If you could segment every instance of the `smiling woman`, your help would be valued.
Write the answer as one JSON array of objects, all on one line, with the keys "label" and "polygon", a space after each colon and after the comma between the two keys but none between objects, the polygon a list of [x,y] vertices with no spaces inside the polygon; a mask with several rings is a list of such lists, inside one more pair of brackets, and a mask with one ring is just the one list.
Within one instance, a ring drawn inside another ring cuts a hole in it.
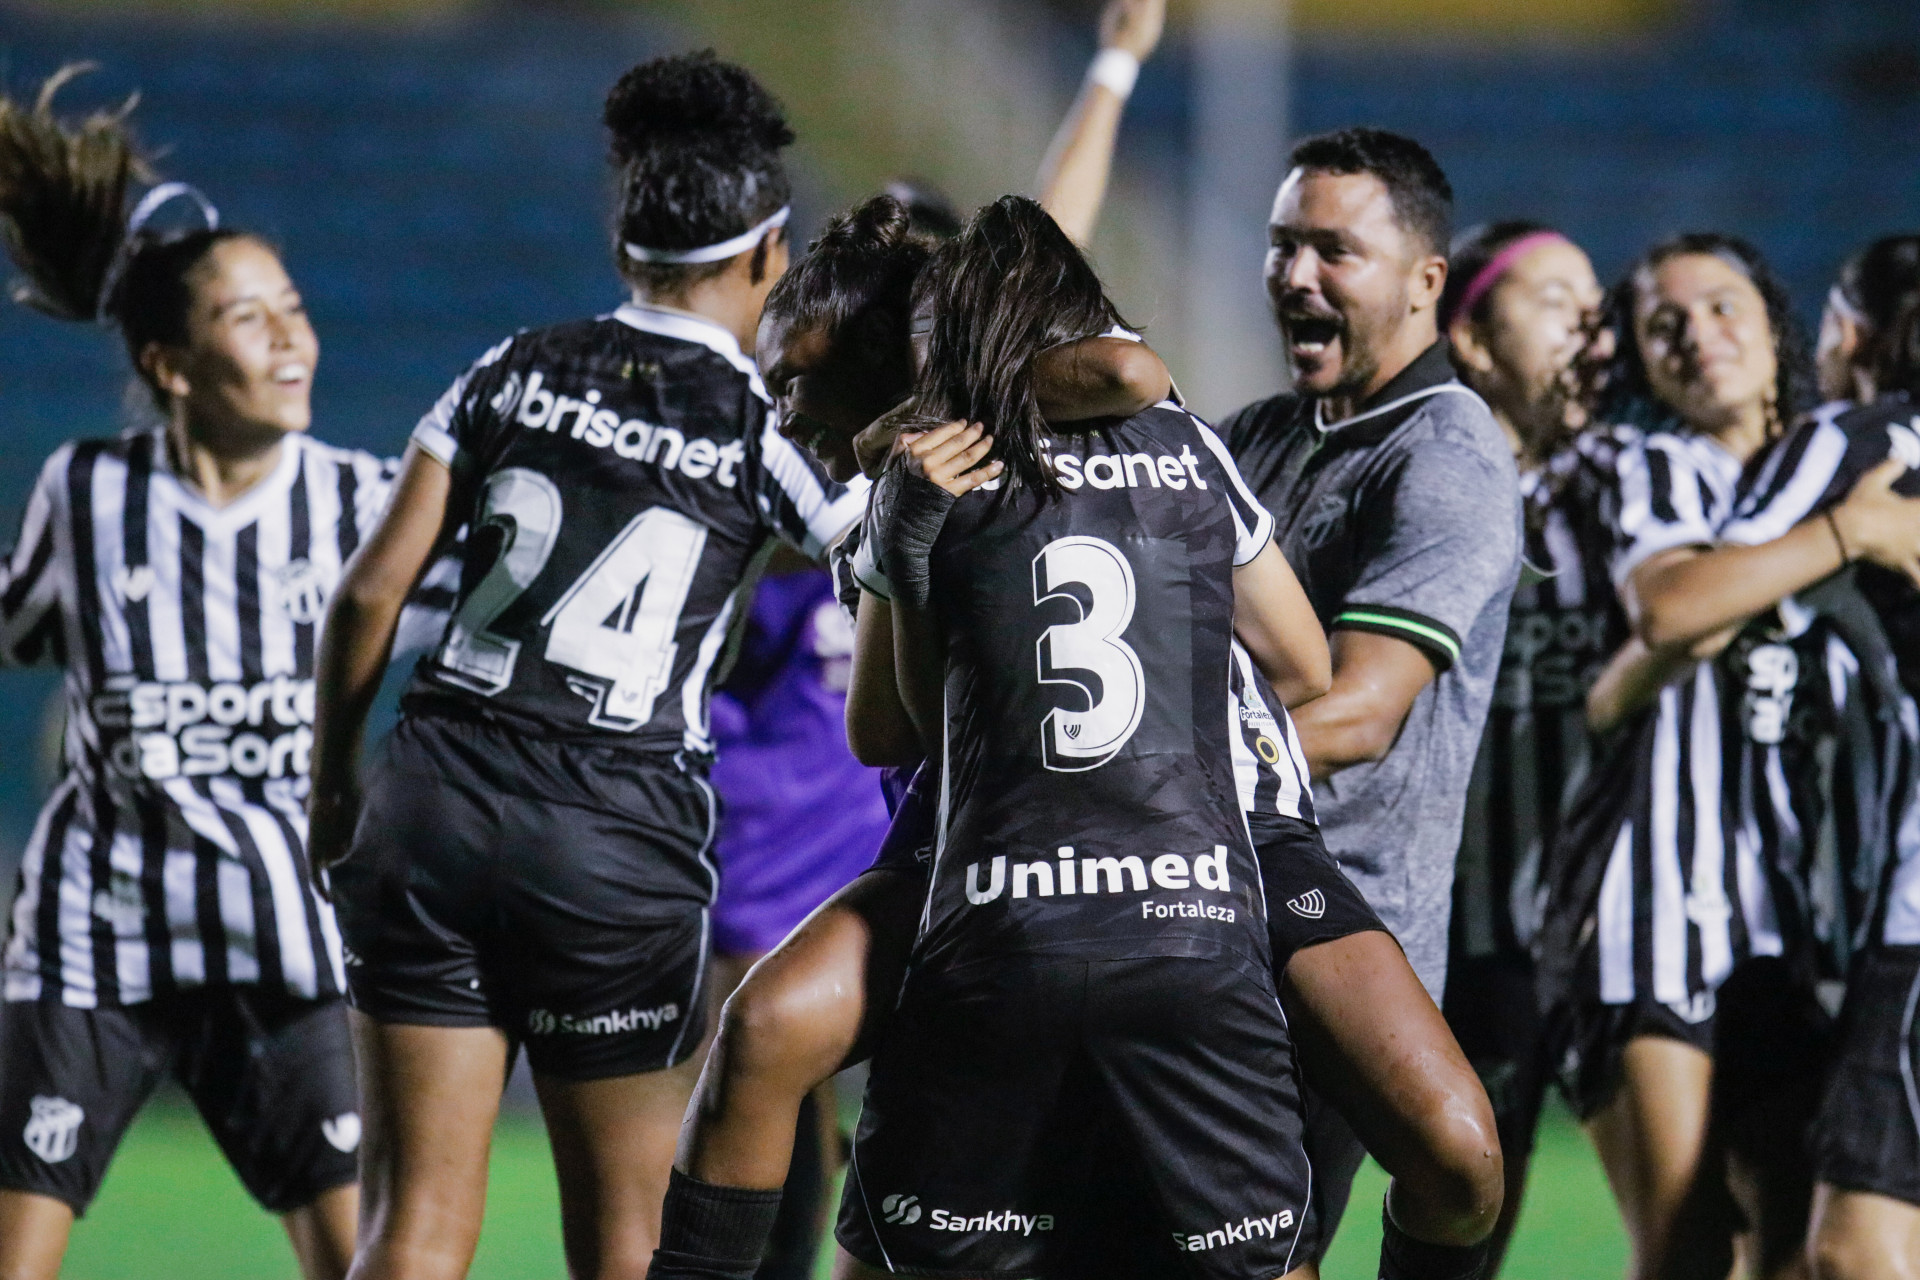
[{"label": "smiling woman", "polygon": [[[0,1034],[0,1275],[50,1278],[58,1272],[74,1217],[86,1209],[124,1132],[165,1073],[182,1083],[253,1196],[282,1220],[309,1280],[344,1275],[354,1247],[359,1116],[342,994],[344,978],[336,925],[307,875],[303,813],[314,717],[312,674],[320,616],[340,570],[387,501],[390,464],[311,441],[310,389],[319,348],[299,294],[274,250],[256,236],[221,226],[209,201],[181,183],[156,185],[129,211],[129,188],[150,177],[119,112],[98,113],[73,127],[54,118],[52,96],[78,69],[54,77],[31,110],[0,99],[0,212],[27,303],[59,319],[113,322],[161,420],[61,447],[43,466],[14,548],[0,565],[0,664],[54,662],[68,667],[66,766],[28,846],[5,952]],[[199,208],[201,226],[181,232],[146,225],[160,206],[185,199]]]}]

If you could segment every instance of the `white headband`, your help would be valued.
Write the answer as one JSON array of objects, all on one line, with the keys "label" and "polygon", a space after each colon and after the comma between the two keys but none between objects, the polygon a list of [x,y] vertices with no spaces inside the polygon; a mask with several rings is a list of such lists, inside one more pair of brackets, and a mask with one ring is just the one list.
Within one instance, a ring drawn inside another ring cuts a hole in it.
[{"label": "white headband", "polygon": [[753,247],[766,232],[783,227],[791,216],[791,206],[783,206],[766,219],[739,235],[723,242],[693,249],[675,250],[648,248],[629,242],[623,243],[623,250],[628,257],[638,262],[661,264],[699,264],[715,262],[730,258]]},{"label": "white headband", "polygon": [[195,203],[207,231],[217,230],[220,224],[218,210],[204,194],[189,184],[176,181],[168,181],[156,185],[145,194],[129,215],[124,235],[103,277],[96,318],[105,321],[108,317],[108,309],[131,257],[136,237],[162,206],[173,200],[183,198]]}]

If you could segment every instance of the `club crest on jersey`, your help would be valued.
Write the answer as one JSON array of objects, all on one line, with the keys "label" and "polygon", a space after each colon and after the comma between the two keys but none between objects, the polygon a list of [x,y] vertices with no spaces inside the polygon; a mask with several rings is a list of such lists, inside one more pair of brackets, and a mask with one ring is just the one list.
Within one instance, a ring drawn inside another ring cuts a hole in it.
[{"label": "club crest on jersey", "polygon": [[79,1129],[86,1116],[81,1107],[61,1097],[35,1096],[30,1099],[30,1118],[23,1132],[24,1144],[45,1163],[56,1164],[71,1158],[77,1151]]},{"label": "club crest on jersey", "polygon": [[288,618],[297,624],[310,625],[318,623],[324,615],[328,594],[327,585],[321,572],[308,560],[302,559],[289,563],[274,574],[276,604]]},{"label": "club crest on jersey", "polygon": [[155,580],[153,570],[147,565],[131,566],[122,565],[115,570],[113,577],[115,588],[123,599],[130,602],[144,601],[152,589]]}]

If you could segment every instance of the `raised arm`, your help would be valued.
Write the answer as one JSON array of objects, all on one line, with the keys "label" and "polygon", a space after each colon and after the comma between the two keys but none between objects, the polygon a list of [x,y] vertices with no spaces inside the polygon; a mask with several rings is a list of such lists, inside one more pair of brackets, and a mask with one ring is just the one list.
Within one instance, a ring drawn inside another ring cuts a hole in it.
[{"label": "raised arm", "polygon": [[308,851],[317,884],[325,885],[319,873],[346,856],[359,810],[358,768],[365,723],[391,653],[395,631],[407,598],[428,566],[443,535],[452,480],[448,467],[416,445],[409,445],[392,501],[374,532],[350,560],[331,599],[321,632],[316,664],[316,710],[312,758]]},{"label": "raised arm", "polygon": [[1164,25],[1166,0],[1108,0],[1100,21],[1100,49],[1074,102],[1048,150],[1039,173],[1040,202],[1076,243],[1085,244],[1092,235],[1106,192],[1120,118],[1141,64],[1156,48]]}]

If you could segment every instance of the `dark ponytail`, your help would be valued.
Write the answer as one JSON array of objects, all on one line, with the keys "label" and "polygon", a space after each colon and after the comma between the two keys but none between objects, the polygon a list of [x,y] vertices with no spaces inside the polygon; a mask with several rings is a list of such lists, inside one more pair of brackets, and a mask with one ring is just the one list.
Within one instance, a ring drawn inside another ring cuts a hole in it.
[{"label": "dark ponytail", "polygon": [[153,181],[152,170],[134,142],[127,120],[138,96],[114,110],[94,112],[74,126],[63,125],[52,112],[53,97],[67,82],[94,67],[85,63],[65,66],[46,81],[30,110],[0,95],[0,226],[9,256],[22,277],[11,290],[14,300],[60,319],[85,322],[112,320],[120,330],[134,365],[164,410],[165,397],[140,368],[140,353],[151,343],[176,344],[186,341],[192,292],[189,275],[219,242],[252,237],[239,230],[216,228],[211,207],[200,202],[209,226],[185,232],[129,228],[128,193],[134,183]]},{"label": "dark ponytail", "polygon": [[908,324],[914,286],[933,253],[933,241],[916,231],[911,211],[891,195],[880,195],[832,219],[769,294],[762,316],[780,326],[820,330],[830,346],[837,345],[855,324],[874,316],[884,321],[881,330],[897,340],[890,343],[898,366],[892,381],[903,389],[911,381]]},{"label": "dark ponytail", "polygon": [[727,260],[687,264],[637,260],[627,247],[670,252],[696,250],[738,237],[788,205],[792,189],[779,152],[795,140],[778,102],[751,74],[706,52],[657,58],[629,69],[608,93],[603,114],[620,188],[614,226],[615,256],[627,280],[649,291],[673,291],[721,273]]},{"label": "dark ponytail", "polygon": [[1841,269],[1836,287],[1842,299],[1855,313],[1863,328],[1862,343],[1852,362],[1869,375],[1878,394],[1898,392],[1920,398],[1920,235],[1904,234],[1882,238],[1848,259]]},{"label": "dark ponytail", "polygon": [[1099,335],[1123,323],[1086,257],[1039,204],[1024,197],[1006,196],[980,210],[957,237],[939,246],[915,293],[915,313],[930,304],[933,322],[917,392],[921,410],[941,421],[960,419],[984,424],[995,439],[995,452],[1016,481],[1047,495],[1062,492],[1051,469],[1043,460],[1042,440],[1050,434],[1033,390],[1034,357],[1055,346]]}]

